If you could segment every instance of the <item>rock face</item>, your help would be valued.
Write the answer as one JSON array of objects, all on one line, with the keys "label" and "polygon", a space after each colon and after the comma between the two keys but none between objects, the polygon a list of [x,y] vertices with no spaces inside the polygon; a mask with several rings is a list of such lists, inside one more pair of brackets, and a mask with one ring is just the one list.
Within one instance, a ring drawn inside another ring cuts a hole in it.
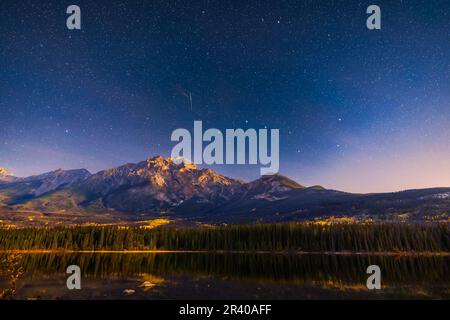
[{"label": "rock face", "polygon": [[7,183],[15,181],[17,178],[13,176],[13,174],[9,171],[6,169],[2,167],[0,167],[0,183]]},{"label": "rock face", "polygon": [[0,176],[12,176],[12,175],[7,169],[0,167]]},{"label": "rock face", "polygon": [[208,169],[199,169],[196,165],[187,163],[176,164],[171,158],[165,158],[158,156],[135,164],[128,164],[100,172],[91,176],[78,186],[78,190],[87,196],[88,202],[101,199],[104,206],[124,211],[141,211],[166,209],[176,207],[187,201],[194,201],[198,203],[214,201],[218,202],[230,199],[236,190],[241,186],[241,182],[223,176]]}]

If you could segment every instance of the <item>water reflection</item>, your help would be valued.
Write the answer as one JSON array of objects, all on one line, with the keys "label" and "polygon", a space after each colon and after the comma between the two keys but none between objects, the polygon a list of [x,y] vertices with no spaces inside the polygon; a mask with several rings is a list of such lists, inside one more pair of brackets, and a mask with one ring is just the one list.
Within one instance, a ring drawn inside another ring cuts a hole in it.
[{"label": "water reflection", "polygon": [[[195,299],[200,298],[214,299],[231,298],[313,299],[334,298],[450,298],[449,283],[450,257],[438,256],[389,256],[258,254],[160,253],[156,254],[128,253],[86,253],[84,254],[25,254],[21,256],[20,264],[25,272],[20,282],[16,298],[29,298],[36,294],[40,298],[88,298],[92,299],[115,298]],[[65,286],[66,268],[72,264],[80,265],[83,275],[83,289],[78,292],[68,291]],[[382,290],[376,292],[367,290],[365,284],[367,277],[365,270],[371,264],[379,265],[382,271]],[[0,286],[7,287],[7,282],[4,278]]]}]

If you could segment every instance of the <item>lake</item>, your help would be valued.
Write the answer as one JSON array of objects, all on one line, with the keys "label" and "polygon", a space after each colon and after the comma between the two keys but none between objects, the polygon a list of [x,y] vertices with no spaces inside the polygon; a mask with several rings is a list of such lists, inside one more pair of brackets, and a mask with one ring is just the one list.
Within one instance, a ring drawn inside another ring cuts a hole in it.
[{"label": "lake", "polygon": [[[16,299],[400,299],[406,298],[429,299],[450,298],[450,256],[343,255],[323,254],[224,253],[181,253],[32,253],[20,254],[17,258],[17,263],[24,271],[17,282]],[[373,264],[380,266],[382,273],[382,290],[367,290],[366,285],[366,267]],[[66,280],[69,275],[65,273],[67,266],[74,264],[80,266],[82,274],[81,290],[67,290]],[[7,268],[3,266],[0,279],[0,289],[6,290],[10,285]],[[5,259],[7,254],[1,254],[0,261]]]}]

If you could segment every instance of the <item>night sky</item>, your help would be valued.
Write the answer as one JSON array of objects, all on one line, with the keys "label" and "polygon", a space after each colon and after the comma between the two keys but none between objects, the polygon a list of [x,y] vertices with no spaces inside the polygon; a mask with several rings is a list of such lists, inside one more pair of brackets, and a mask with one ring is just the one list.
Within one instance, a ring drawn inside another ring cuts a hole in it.
[{"label": "night sky", "polygon": [[[2,0],[0,4],[0,164],[20,177],[61,168],[86,168],[92,172],[130,162],[137,162],[158,154],[168,156],[175,143],[170,141],[170,133],[177,128],[193,129],[193,120],[202,120],[205,128],[280,128],[280,172],[306,185],[319,184],[329,188],[358,192],[392,191],[435,186],[450,186],[450,4],[449,0],[405,1],[305,1],[260,0],[256,1],[160,1]],[[259,176],[259,166],[237,166],[223,165],[212,169],[229,176],[251,180]],[[382,30],[369,31],[366,27],[366,8],[372,4],[380,5],[382,13]],[[66,29],[66,7],[72,3],[81,7],[82,31]],[[187,97],[192,92],[192,108]]]}]

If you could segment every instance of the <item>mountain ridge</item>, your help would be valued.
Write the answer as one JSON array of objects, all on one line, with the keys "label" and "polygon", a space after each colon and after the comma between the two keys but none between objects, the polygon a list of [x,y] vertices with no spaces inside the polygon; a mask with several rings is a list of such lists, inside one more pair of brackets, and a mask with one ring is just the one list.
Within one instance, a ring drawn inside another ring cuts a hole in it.
[{"label": "mountain ridge", "polygon": [[450,214],[450,188],[436,188],[413,190],[391,193],[357,194],[327,189],[319,186],[306,187],[291,179],[280,174],[265,176],[250,182],[245,182],[221,175],[210,169],[200,168],[194,164],[186,162],[179,163],[173,159],[156,156],[137,163],[129,163],[92,174],[85,169],[67,170],[60,169],[39,175],[2,182],[0,186],[0,208],[14,212],[24,211],[53,213],[58,212],[90,214],[118,214],[125,219],[132,219],[144,215],[168,215],[173,218],[192,219],[197,221],[230,223],[253,222],[294,221],[329,216],[373,217],[383,219],[396,219],[406,216],[410,219],[424,219],[427,215]]}]

